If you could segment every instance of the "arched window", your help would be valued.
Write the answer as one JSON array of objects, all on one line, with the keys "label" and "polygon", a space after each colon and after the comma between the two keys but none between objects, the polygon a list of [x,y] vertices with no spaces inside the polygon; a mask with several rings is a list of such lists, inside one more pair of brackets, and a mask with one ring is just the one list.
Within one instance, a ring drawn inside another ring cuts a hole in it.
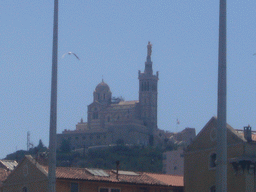
[{"label": "arched window", "polygon": [[98,112],[93,112],[93,119],[98,119]]},{"label": "arched window", "polygon": [[209,167],[212,168],[216,167],[216,153],[212,153],[210,156],[209,163]]}]

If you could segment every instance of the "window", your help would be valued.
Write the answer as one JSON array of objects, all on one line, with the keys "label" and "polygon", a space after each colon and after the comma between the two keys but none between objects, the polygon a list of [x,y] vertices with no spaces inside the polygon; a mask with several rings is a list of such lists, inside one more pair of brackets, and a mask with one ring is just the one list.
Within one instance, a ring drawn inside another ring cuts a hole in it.
[{"label": "window", "polygon": [[27,187],[23,187],[22,190],[22,192],[27,192]]},{"label": "window", "polygon": [[121,190],[120,189],[112,188],[101,188],[100,187],[99,192],[121,192]]},{"label": "window", "polygon": [[98,119],[98,112],[93,112],[93,119]]},{"label": "window", "polygon": [[210,188],[210,192],[216,192],[216,188],[217,187],[213,186]]},{"label": "window", "polygon": [[216,153],[212,153],[210,156],[209,165],[210,168],[212,168],[216,167]]},{"label": "window", "polygon": [[108,192],[108,188],[100,188],[99,192]]},{"label": "window", "polygon": [[78,192],[78,183],[71,183],[70,192]]},{"label": "window", "polygon": [[120,189],[111,189],[111,192],[120,192]]}]

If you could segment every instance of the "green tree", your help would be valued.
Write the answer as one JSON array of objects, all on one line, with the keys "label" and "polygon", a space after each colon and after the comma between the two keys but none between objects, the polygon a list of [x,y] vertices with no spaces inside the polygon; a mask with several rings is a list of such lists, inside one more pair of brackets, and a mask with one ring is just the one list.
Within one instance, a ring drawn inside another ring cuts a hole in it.
[{"label": "green tree", "polygon": [[44,146],[44,145],[41,139],[40,138],[39,143],[37,147],[39,150],[45,147]]},{"label": "green tree", "polygon": [[67,153],[71,152],[71,148],[70,141],[65,139],[63,139],[61,144],[60,149],[62,152]]}]

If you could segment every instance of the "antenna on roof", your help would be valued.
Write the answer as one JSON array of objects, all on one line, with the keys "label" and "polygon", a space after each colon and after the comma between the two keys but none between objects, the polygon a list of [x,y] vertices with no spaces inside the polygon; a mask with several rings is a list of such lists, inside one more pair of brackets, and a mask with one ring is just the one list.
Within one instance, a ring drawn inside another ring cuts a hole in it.
[{"label": "antenna on roof", "polygon": [[30,145],[30,132],[28,130],[27,135],[27,151],[29,151]]},{"label": "antenna on roof", "polygon": [[28,130],[27,135],[27,151],[29,151],[30,147],[33,147],[34,146],[33,143],[30,142],[30,133]]}]

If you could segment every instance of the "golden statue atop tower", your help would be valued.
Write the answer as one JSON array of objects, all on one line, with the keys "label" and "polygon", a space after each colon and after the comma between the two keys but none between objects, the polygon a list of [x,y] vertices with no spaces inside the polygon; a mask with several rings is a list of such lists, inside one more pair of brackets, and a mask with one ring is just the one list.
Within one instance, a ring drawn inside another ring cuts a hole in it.
[{"label": "golden statue atop tower", "polygon": [[151,56],[152,52],[152,43],[151,45],[150,41],[148,41],[147,50],[147,56]]}]

